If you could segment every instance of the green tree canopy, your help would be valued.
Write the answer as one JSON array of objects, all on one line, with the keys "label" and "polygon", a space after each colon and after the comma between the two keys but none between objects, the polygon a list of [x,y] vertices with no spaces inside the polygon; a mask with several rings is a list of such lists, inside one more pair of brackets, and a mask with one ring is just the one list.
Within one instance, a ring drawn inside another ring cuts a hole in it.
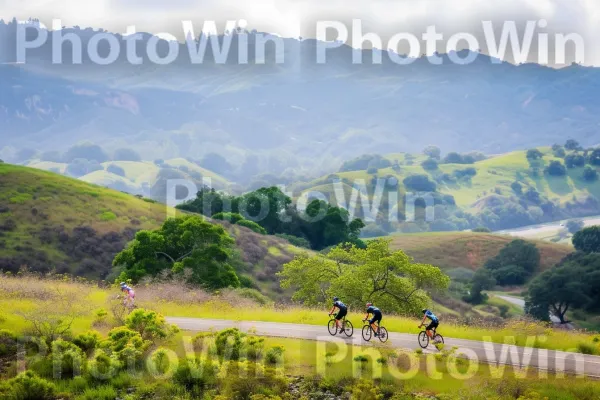
[{"label": "green tree canopy", "polygon": [[327,304],[333,296],[339,296],[347,305],[361,311],[367,301],[373,302],[384,310],[407,314],[416,314],[430,302],[427,290],[442,290],[448,287],[450,280],[440,269],[432,265],[413,263],[411,258],[401,251],[393,251],[389,249],[390,240],[378,239],[369,242],[364,250],[352,245],[339,245],[326,254],[309,255],[305,253],[297,256],[294,260],[284,265],[283,270],[279,274],[282,288],[295,288],[293,299],[308,305],[320,305]]},{"label": "green tree canopy", "polygon": [[228,264],[230,249],[234,242],[222,226],[206,222],[200,216],[186,216],[175,218],[171,218],[164,222],[161,228],[153,231],[140,231],[126,249],[116,255],[112,265],[116,267],[122,267],[123,271],[119,279],[130,279],[136,282],[144,276],[154,276],[166,270],[175,273],[182,273],[186,270],[192,271],[188,281],[213,289],[225,287],[239,287],[239,280],[233,268]]},{"label": "green tree canopy", "polygon": [[549,312],[558,317],[562,323],[567,323],[565,315],[569,308],[583,305],[588,301],[587,292],[587,283],[582,279],[585,275],[585,271],[582,267],[575,265],[564,265],[555,267],[541,274],[532,281],[529,287],[526,299],[526,312],[535,317],[542,320],[548,320],[549,316]]},{"label": "green tree canopy", "polygon": [[575,233],[573,237],[572,242],[574,246],[577,250],[585,253],[600,252],[600,226],[592,226],[583,229]]},{"label": "green tree canopy", "polygon": [[540,258],[540,253],[536,246],[521,239],[516,239],[507,244],[499,253],[498,255],[492,258],[487,261],[485,267],[491,270],[499,285],[521,284],[539,268]]},{"label": "green tree canopy", "polygon": [[423,153],[424,154],[429,157],[436,160],[440,160],[441,155],[441,151],[439,147],[431,145],[424,148]]}]

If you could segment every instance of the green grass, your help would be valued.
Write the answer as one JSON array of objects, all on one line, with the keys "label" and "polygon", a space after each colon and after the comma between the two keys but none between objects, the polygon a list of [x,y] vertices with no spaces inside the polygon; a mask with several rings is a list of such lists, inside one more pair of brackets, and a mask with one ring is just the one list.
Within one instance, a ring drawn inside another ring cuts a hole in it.
[{"label": "green grass", "polygon": [[[157,229],[168,217],[182,213],[163,204],[141,199],[135,196],[42,170],[1,163],[0,168],[0,204],[6,204],[9,210],[0,214],[0,224],[4,224],[8,218],[16,223],[16,229],[4,233],[0,240],[0,247],[3,257],[26,257],[34,253],[22,247],[44,252],[48,259],[44,267],[60,269],[66,263],[70,271],[77,271],[80,261],[71,258],[72,254],[60,244],[57,237],[50,242],[44,240],[44,232],[52,231],[62,226],[70,236],[75,228],[85,226],[93,229],[97,238],[112,232],[123,233],[126,229],[143,230]],[[285,240],[272,236],[258,235],[246,228],[230,226],[229,231],[236,237],[237,251],[251,276],[256,274],[268,257],[272,269],[273,261],[279,266],[292,259],[293,255],[303,250],[298,249]],[[264,274],[267,278],[261,284],[266,293],[277,295],[272,288],[275,279],[272,271]],[[264,241],[263,253],[256,255],[256,246],[251,245]],[[98,271],[85,271],[86,278],[98,277]],[[108,259],[104,262],[110,266],[112,255],[101,254]]]},{"label": "green grass", "polygon": [[[35,308],[52,307],[53,301],[47,295],[61,289],[62,293],[73,293],[73,300],[84,305],[88,311],[78,319],[73,327],[74,333],[79,333],[91,328],[95,311],[101,308],[110,310],[110,299],[119,293],[115,290],[103,289],[94,286],[75,283],[16,278],[0,278],[0,329],[10,329],[20,333],[24,332],[29,325],[18,312]],[[234,301],[230,303],[225,298],[208,296],[203,300],[190,304],[190,299],[183,299],[179,302],[169,301],[159,296],[159,291],[150,287],[136,288],[138,306],[154,310],[164,315],[173,317],[216,318],[220,316],[224,319],[239,321],[258,321],[303,324],[322,326],[325,334],[328,320],[327,310],[300,308],[283,308],[279,306],[241,306]],[[497,343],[504,343],[507,337],[514,337],[517,345],[533,345],[528,340],[529,336],[548,336],[546,341],[534,345],[554,350],[577,350],[579,343],[592,343],[592,335],[580,332],[548,329],[536,324],[515,321],[503,329],[457,325],[449,323],[441,325],[440,332],[447,337],[475,340],[490,340]],[[386,315],[381,323],[390,331],[418,335],[418,319]],[[361,321],[364,314],[351,310],[348,318],[358,330],[363,325]],[[436,312],[443,319],[445,314]],[[215,310],[219,310],[219,314],[215,315]]]},{"label": "green grass", "polygon": [[[554,177],[543,174],[539,177],[532,176],[526,156],[526,151],[522,150],[495,156],[469,165],[461,164],[439,164],[438,170],[432,171],[425,171],[420,164],[427,157],[417,154],[413,165],[401,165],[399,173],[390,168],[379,169],[376,176],[381,177],[389,175],[394,176],[402,183],[403,179],[410,175],[419,174],[429,175],[432,180],[445,173],[451,174],[457,170],[467,168],[475,168],[478,174],[469,180],[461,180],[454,183],[438,184],[438,192],[453,195],[458,206],[464,209],[478,210],[478,201],[490,194],[497,188],[503,196],[509,196],[514,194],[510,184],[518,179],[518,174],[522,177],[521,181],[535,187],[541,194],[549,199],[556,200],[562,204],[572,200],[573,196],[580,197],[590,194],[600,198],[600,181],[589,183],[582,179],[583,168],[568,169],[567,177]],[[330,195],[334,193],[333,186],[326,175],[310,182],[296,185],[306,190],[314,190]],[[340,179],[347,179],[351,181],[362,179],[367,182],[373,177],[365,171],[335,172]],[[545,166],[554,160],[560,160],[553,156],[550,147],[538,148],[545,155],[542,162]],[[391,161],[398,160],[404,163],[405,153],[383,155]],[[344,190],[347,202],[352,188],[345,183]],[[401,183],[399,192],[404,194],[405,190]],[[331,199],[336,200],[334,195]]]}]

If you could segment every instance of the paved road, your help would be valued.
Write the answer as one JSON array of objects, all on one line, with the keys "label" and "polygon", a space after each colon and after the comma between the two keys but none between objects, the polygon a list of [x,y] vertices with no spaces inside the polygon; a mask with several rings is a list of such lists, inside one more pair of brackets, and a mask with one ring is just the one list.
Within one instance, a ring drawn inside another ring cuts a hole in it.
[{"label": "paved road", "polygon": [[[524,309],[525,305],[525,300],[518,298],[510,296],[501,295],[495,294],[492,295],[494,296],[509,302],[518,306],[522,309]],[[554,315],[550,313],[550,320],[554,323],[560,323],[560,319]]]},{"label": "paved road", "polygon": [[[503,364],[582,375],[600,378],[600,357],[580,354],[521,347],[460,339],[445,338],[446,348],[458,347],[457,352],[481,362],[498,365]],[[245,332],[252,331],[258,335],[324,341],[342,340],[341,336],[333,337],[329,335],[326,326],[263,322],[218,320],[174,317],[168,317],[167,321],[187,331],[201,331],[218,330],[235,327]],[[388,343],[396,348],[415,349],[419,346],[415,334],[390,333]],[[349,344],[364,344],[360,332],[360,327],[355,327],[353,337],[342,339]],[[427,349],[425,353],[435,353],[437,349]],[[439,333],[443,333],[443,326]]]}]

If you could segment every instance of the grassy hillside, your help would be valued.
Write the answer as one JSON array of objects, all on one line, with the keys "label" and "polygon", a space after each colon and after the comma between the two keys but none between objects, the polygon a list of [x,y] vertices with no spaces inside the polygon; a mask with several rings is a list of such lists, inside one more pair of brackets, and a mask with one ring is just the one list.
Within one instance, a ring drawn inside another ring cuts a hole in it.
[{"label": "grassy hillside", "polygon": [[[109,272],[114,255],[123,249],[139,229],[157,229],[167,217],[175,212],[162,204],[53,173],[37,169],[0,163],[0,270],[16,272],[23,266],[36,271],[46,272],[55,269],[59,272],[69,272],[92,278],[105,278]],[[264,292],[275,294],[281,291],[274,274],[300,250],[282,239],[257,234],[246,228],[223,223],[236,241],[236,257],[241,274],[252,278]]]},{"label": "grassy hillside", "polygon": [[[435,232],[433,233],[411,234],[400,234],[391,236],[392,242],[391,246],[395,249],[401,249],[411,256],[418,262],[429,263],[445,269],[462,268],[478,269],[490,258],[496,255],[504,246],[516,238],[509,236],[468,232]],[[571,246],[562,244],[534,240],[529,242],[534,242],[541,254],[541,268],[545,270],[553,266],[565,256],[574,250]]]},{"label": "grassy hillside", "polygon": [[[109,161],[101,164],[102,170],[93,171],[77,178],[86,182],[124,191],[135,194],[141,194],[152,197],[152,188],[157,184],[161,177],[160,170],[169,169],[177,171],[182,178],[201,183],[202,177],[210,178],[212,185],[216,188],[224,188],[232,184],[227,179],[217,174],[183,158],[166,159],[161,166],[149,161]],[[26,166],[68,175],[67,168],[68,164],[62,163],[32,160]],[[122,176],[108,170],[113,165],[123,170]]]},{"label": "grassy hillside", "polygon": [[[398,197],[401,201],[406,192],[431,191],[406,187],[403,182],[408,176],[425,175],[434,184],[442,206],[445,211],[440,214],[436,208],[435,221],[444,220],[435,230],[463,230],[482,225],[498,230],[574,217],[596,215],[600,209],[600,180],[588,181],[583,179],[584,167],[567,168],[565,176],[551,176],[544,169],[553,161],[564,163],[563,159],[555,157],[551,148],[538,148],[543,155],[534,168],[528,161],[525,150],[498,155],[470,164],[439,164],[437,169],[427,170],[420,164],[428,158],[423,155],[413,155],[407,160],[408,153],[389,154],[382,157],[393,165],[377,169],[366,169],[338,172],[307,182],[295,184],[292,189],[295,196],[300,196],[302,192],[316,191],[325,194],[331,202],[339,203],[339,197],[335,193],[334,180],[341,181],[345,202],[356,196],[361,184],[365,184],[371,201],[375,188],[376,179],[385,178],[387,183],[382,197],[384,205],[388,198],[387,192],[398,191]],[[516,192],[511,185],[517,181],[523,192]],[[466,169],[474,169],[475,176],[464,176]],[[401,226],[396,228],[404,232],[415,231],[414,226],[409,229]],[[387,215],[387,210],[383,205],[380,209],[383,216]],[[400,211],[401,222],[403,218],[403,207]],[[356,206],[360,215],[360,202]],[[396,180],[397,186],[389,183]],[[422,226],[415,230],[428,229]],[[466,218],[464,212],[471,216]]]}]

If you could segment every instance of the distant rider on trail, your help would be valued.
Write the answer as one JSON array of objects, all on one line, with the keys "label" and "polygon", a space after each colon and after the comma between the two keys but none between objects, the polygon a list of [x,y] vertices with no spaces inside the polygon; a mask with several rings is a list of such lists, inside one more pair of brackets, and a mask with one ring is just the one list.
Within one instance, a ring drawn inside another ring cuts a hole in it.
[{"label": "distant rider on trail", "polygon": [[344,303],[340,301],[338,297],[334,297],[333,300],[333,306],[330,312],[329,311],[329,316],[331,316],[334,312],[336,308],[339,310],[335,317],[336,321],[336,326],[338,330],[339,334],[343,332],[343,330],[340,326],[340,320],[343,318],[347,315],[348,308],[347,307]]},{"label": "distant rider on trail", "polygon": [[133,289],[124,282],[121,282],[120,285],[121,291],[125,293],[124,300],[124,305],[127,306],[129,302],[129,306],[132,307],[134,306],[135,293]]}]

